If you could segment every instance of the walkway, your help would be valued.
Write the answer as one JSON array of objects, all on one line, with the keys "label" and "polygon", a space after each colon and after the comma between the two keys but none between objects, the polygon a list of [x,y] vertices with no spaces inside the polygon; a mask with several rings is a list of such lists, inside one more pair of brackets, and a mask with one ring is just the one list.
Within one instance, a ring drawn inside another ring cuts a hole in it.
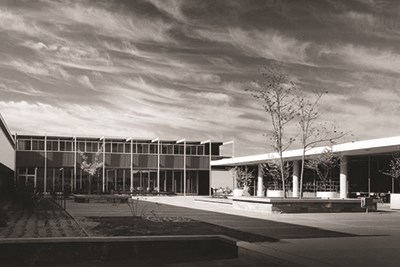
[{"label": "walkway", "polygon": [[[182,216],[256,234],[280,239],[282,242],[240,243],[242,245],[270,256],[289,260],[307,266],[397,266],[400,261],[400,227],[400,212],[355,213],[317,214],[265,214],[247,211],[235,210],[230,206],[225,204],[207,203],[195,201],[195,197],[146,197],[144,203],[149,211],[154,211],[157,216]],[[69,202],[67,209],[74,216],[130,216],[129,207],[125,204],[83,204]]]}]

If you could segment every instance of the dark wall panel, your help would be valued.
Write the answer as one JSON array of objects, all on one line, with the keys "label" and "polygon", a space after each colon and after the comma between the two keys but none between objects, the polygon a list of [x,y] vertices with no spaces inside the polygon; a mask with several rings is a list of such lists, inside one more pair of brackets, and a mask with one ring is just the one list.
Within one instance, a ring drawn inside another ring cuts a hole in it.
[{"label": "dark wall panel", "polygon": [[163,168],[174,169],[172,168],[179,169],[183,169],[183,165],[184,159],[183,161],[183,156],[164,155],[163,155],[161,156],[160,157],[160,167]]},{"label": "dark wall panel", "polygon": [[157,169],[157,155],[139,155],[135,154],[137,155],[133,155],[133,168],[136,169],[140,168],[145,169]]},{"label": "dark wall panel", "polygon": [[72,152],[65,152],[61,153],[57,152],[48,152],[47,155],[48,163],[47,163],[49,168],[54,167],[73,167],[74,165],[74,153]]},{"label": "dark wall panel", "polygon": [[197,169],[208,170],[209,168],[209,158],[207,157],[192,156],[188,156],[187,159],[186,165],[187,169]]},{"label": "dark wall panel", "polygon": [[130,155],[128,154],[106,154],[106,167],[121,168],[130,168]]},{"label": "dark wall panel", "polygon": [[44,152],[40,152],[22,151],[18,151],[17,154],[17,159],[16,163],[17,167],[39,167],[44,166]]}]

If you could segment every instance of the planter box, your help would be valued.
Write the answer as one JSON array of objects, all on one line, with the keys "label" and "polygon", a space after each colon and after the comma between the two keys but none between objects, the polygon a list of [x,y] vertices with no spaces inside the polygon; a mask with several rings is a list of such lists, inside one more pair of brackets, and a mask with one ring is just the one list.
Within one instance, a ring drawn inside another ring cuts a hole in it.
[{"label": "planter box", "polygon": [[330,199],[339,198],[338,193],[333,191],[317,191],[316,193],[316,197],[318,197],[324,199]]},{"label": "planter box", "polygon": [[283,198],[284,196],[284,191],[282,190],[272,190],[268,189],[267,192],[267,197],[279,197]]},{"label": "planter box", "polygon": [[360,199],[319,199],[315,198],[309,199],[300,199],[294,198],[290,199],[276,198],[268,198],[246,197],[242,197],[238,198],[233,198],[232,208],[236,209],[270,213],[328,213],[332,212],[336,213],[343,212],[364,212],[367,210],[361,207]]},{"label": "planter box", "polygon": [[242,189],[237,188],[233,189],[233,197],[239,197],[243,196],[243,192],[244,190]]},{"label": "planter box", "polygon": [[400,209],[400,193],[391,193],[390,196],[390,208],[393,209]]}]

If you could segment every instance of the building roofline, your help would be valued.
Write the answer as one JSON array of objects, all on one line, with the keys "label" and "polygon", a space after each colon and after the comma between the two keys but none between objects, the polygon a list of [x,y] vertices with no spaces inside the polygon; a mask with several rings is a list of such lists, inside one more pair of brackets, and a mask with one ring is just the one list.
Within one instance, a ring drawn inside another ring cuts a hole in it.
[{"label": "building roofline", "polygon": [[[69,139],[73,139],[74,137],[75,136],[67,135],[53,135],[37,134],[19,133],[18,136],[21,137],[29,137],[44,138],[45,136],[48,138],[56,138]],[[117,137],[113,136],[106,136],[104,137],[106,140],[125,141],[129,138],[129,136],[121,137],[122,136]],[[83,139],[94,140],[98,140],[103,136],[76,136],[77,141],[78,140]],[[147,143],[151,143],[153,139],[151,138],[138,138],[132,137],[132,140]],[[178,141],[176,140],[166,140],[160,139],[160,143],[173,144],[174,144]],[[186,144],[191,145],[200,145],[201,141],[192,141],[188,140],[187,139]],[[223,142],[210,142],[213,144],[217,144],[222,145]]]},{"label": "building roofline", "polygon": [[[322,153],[325,149],[330,148],[332,152],[344,155],[359,155],[383,153],[388,153],[400,151],[400,136],[394,136],[396,137],[391,137],[358,141],[344,143],[331,146],[323,146],[314,148],[306,151],[306,157],[311,157]],[[211,166],[228,166],[247,165],[263,163],[279,158],[279,154],[275,153],[271,153],[232,158],[212,161]],[[301,159],[302,153],[302,149],[297,149],[283,152],[283,158],[287,160],[296,160]]]},{"label": "building roofline", "polygon": [[5,122],[5,121],[1,114],[0,115],[0,128],[2,129],[11,145],[14,147],[15,147],[15,141],[13,136],[6,123]]}]

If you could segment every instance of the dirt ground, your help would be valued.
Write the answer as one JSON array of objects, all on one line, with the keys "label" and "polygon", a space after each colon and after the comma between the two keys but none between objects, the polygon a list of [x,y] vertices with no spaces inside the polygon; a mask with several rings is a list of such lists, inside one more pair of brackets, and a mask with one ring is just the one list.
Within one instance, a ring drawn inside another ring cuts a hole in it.
[{"label": "dirt ground", "polygon": [[276,239],[223,227],[216,225],[189,219],[176,217],[170,218],[148,217],[150,218],[127,216],[114,216],[110,217],[82,217],[78,218],[81,225],[89,232],[90,236],[147,236],[180,235],[225,235],[237,239],[250,242],[256,242],[277,241]]},{"label": "dirt ground", "polygon": [[48,237],[74,237],[87,236],[81,228],[67,213],[49,200],[43,198],[34,209],[30,210],[24,209],[18,205],[10,202],[1,203],[3,212],[8,217],[7,226],[0,226],[0,238],[25,238]]}]

